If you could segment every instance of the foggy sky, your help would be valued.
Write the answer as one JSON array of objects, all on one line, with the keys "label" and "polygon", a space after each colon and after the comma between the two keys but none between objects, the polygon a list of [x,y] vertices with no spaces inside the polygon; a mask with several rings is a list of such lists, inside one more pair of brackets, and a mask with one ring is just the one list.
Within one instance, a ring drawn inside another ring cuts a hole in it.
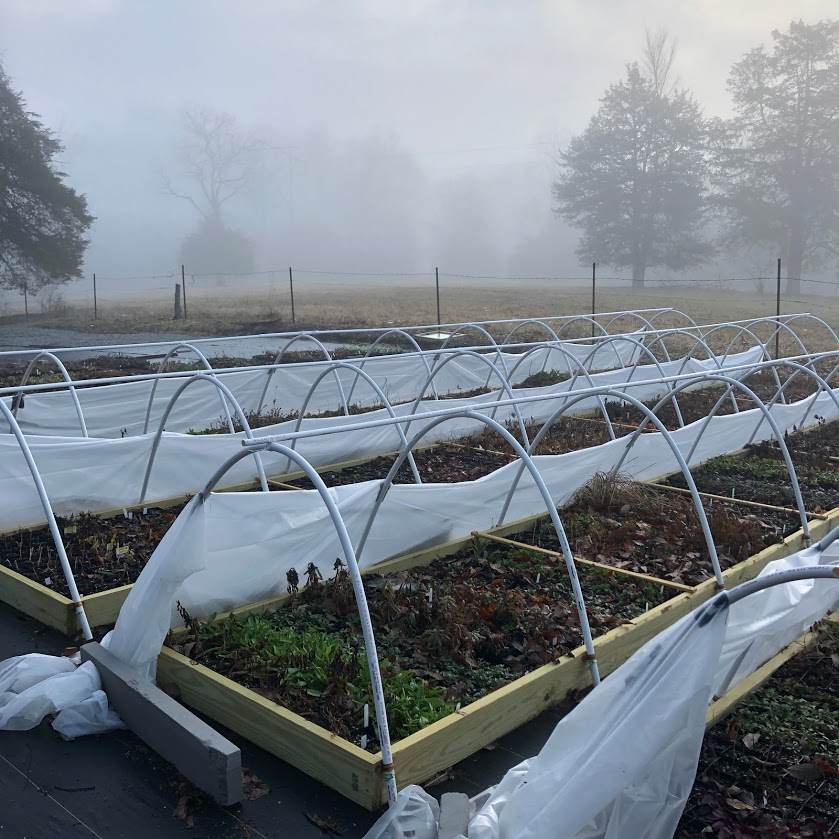
[{"label": "foggy sky", "polygon": [[230,113],[272,146],[296,148],[264,152],[258,184],[229,207],[228,222],[255,239],[257,269],[289,265],[351,271],[426,271],[438,262],[444,271],[469,273],[580,274],[573,250],[577,237],[551,216],[552,154],[585,126],[606,86],[620,77],[626,62],[639,58],[645,27],[666,26],[679,43],[677,70],[680,82],[693,89],[707,114],[729,114],[725,80],[732,63],[794,17],[811,22],[837,13],[831,0],[704,0],[679,5],[661,0],[565,0],[561,2],[248,2],[88,0],[0,0],[0,54],[13,83],[67,146],[62,161],[72,185],[87,195],[96,221],[85,267],[102,275],[158,274],[174,269],[181,240],[195,226],[195,211],[164,193],[161,173],[174,170],[179,118],[185,106],[207,106]]}]

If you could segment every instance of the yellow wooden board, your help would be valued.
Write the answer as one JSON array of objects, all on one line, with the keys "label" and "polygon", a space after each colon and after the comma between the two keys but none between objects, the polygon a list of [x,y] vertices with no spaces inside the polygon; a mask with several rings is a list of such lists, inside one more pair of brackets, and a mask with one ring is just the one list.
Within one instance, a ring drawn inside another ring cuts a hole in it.
[{"label": "yellow wooden board", "polygon": [[0,566],[0,600],[45,625],[58,630],[67,635],[74,635],[78,629],[70,599],[4,566]]},{"label": "yellow wooden board", "polygon": [[375,756],[250,690],[165,647],[158,660],[157,680],[160,686],[196,710],[218,721],[285,761],[369,810],[378,805],[381,782],[381,761]]},{"label": "yellow wooden board", "polygon": [[717,699],[709,706],[706,718],[706,726],[711,727],[728,715],[734,708],[767,680],[785,663],[814,644],[819,635],[818,631],[809,632],[788,645],[775,656],[721,697]]}]

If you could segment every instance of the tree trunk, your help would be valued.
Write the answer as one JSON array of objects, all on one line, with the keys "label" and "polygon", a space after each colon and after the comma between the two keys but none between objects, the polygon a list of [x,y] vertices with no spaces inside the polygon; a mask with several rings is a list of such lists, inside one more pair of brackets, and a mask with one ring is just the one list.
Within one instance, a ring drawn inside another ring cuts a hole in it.
[{"label": "tree trunk", "polygon": [[633,264],[632,273],[632,288],[645,288],[645,274],[646,266],[638,260]]}]

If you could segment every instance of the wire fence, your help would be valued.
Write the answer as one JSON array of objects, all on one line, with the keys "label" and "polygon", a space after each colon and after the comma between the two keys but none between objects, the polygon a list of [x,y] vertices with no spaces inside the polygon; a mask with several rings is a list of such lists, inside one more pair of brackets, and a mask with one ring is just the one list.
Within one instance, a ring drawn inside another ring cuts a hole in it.
[{"label": "wire fence", "polygon": [[[661,280],[656,279],[640,284],[631,277],[599,272],[596,263],[592,263],[590,274],[552,275],[479,274],[442,271],[438,268],[425,272],[368,272],[289,267],[243,272],[190,272],[185,264],[178,270],[163,274],[105,275],[94,273],[72,285],[42,290],[35,299],[24,288],[19,296],[7,295],[2,305],[6,313],[39,313],[56,316],[67,314],[105,321],[142,309],[155,310],[159,316],[180,320],[213,312],[217,314],[243,307],[263,311],[267,317],[297,323],[302,302],[323,305],[325,299],[359,295],[359,305],[363,305],[361,291],[403,299],[410,288],[410,305],[421,300],[428,315],[443,323],[446,303],[465,289],[484,287],[514,295],[528,288],[555,289],[558,294],[590,290],[590,305],[576,307],[588,312],[609,311],[605,301],[623,293],[665,293],[669,301],[696,301],[696,292],[753,294],[769,302],[778,314],[783,304],[812,306],[814,297],[839,302],[839,280],[785,276],[779,259],[775,275],[737,276]],[[811,293],[811,300],[801,299]]]}]

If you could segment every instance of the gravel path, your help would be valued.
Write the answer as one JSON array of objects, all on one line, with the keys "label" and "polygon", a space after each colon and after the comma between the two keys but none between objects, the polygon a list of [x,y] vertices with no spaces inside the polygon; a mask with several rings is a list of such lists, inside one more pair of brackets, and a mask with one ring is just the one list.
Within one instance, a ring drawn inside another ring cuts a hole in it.
[{"label": "gravel path", "polygon": [[108,344],[142,343],[156,341],[188,340],[189,336],[175,333],[104,333],[82,332],[72,330],[31,326],[19,323],[0,326],[0,351],[82,346],[92,346]]},{"label": "gravel path", "polygon": [[[265,352],[275,353],[282,344],[277,338],[239,337],[228,339],[213,338],[203,339],[198,336],[181,333],[105,333],[81,332],[65,329],[31,326],[16,324],[0,325],[0,352],[9,352],[29,350],[112,345],[118,346],[118,353],[124,355],[160,356],[167,350],[160,347],[140,347],[133,350],[129,347],[119,347],[122,344],[186,341],[193,343],[203,341],[196,345],[209,357],[224,355],[247,358]],[[67,351],[62,356],[77,359],[102,355],[102,351]],[[304,339],[296,341],[292,351],[317,350],[316,345]],[[328,351],[347,346],[346,342],[337,343],[325,340],[321,342]]]}]

